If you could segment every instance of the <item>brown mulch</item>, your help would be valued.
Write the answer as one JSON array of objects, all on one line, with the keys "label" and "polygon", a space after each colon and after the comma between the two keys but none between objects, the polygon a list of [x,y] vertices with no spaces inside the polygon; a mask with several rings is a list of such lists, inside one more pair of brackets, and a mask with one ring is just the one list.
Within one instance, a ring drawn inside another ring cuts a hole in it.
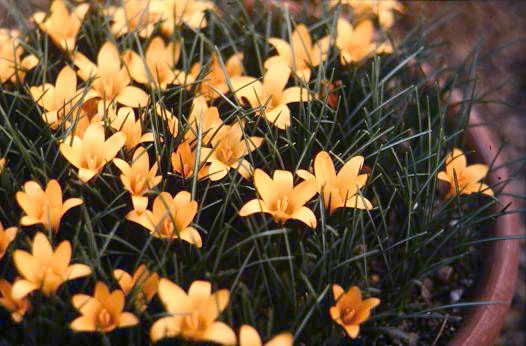
[{"label": "brown mulch", "polygon": [[[484,58],[477,72],[479,91],[493,91],[485,98],[503,102],[482,105],[482,112],[485,116],[485,121],[492,126],[506,145],[504,149],[509,160],[517,160],[526,157],[526,1],[507,0],[489,1],[403,1],[407,8],[407,15],[397,26],[401,33],[407,30],[417,23],[418,18],[439,18],[443,16],[454,16],[431,35],[433,39],[443,40],[449,44],[443,51],[451,65],[461,62],[474,46],[479,44],[481,54]],[[520,269],[516,292],[505,326],[496,344],[501,345],[526,345],[526,242],[523,241],[520,259]],[[17,5],[27,13],[34,9],[42,9],[46,7],[47,0],[16,0]],[[517,195],[526,196],[526,169],[522,169],[514,183]],[[8,18],[4,6],[0,1],[0,26],[13,26],[17,24],[12,18]]]}]

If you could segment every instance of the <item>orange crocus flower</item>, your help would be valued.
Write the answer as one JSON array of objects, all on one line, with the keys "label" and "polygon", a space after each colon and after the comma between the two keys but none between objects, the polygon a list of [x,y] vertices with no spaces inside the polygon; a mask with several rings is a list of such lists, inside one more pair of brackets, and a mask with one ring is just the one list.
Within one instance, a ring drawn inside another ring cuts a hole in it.
[{"label": "orange crocus flower", "polygon": [[291,172],[280,170],[275,170],[272,178],[260,169],[256,169],[254,173],[254,185],[262,199],[254,199],[246,203],[239,211],[240,216],[247,216],[256,213],[264,213],[271,214],[275,222],[279,222],[284,223],[288,220],[293,219],[301,221],[311,228],[315,228],[317,223],[316,218],[311,209],[303,205],[316,194],[318,187],[316,180],[312,179],[306,180],[294,187],[293,184],[293,176]]},{"label": "orange crocus flower", "polygon": [[212,293],[212,286],[210,282],[197,280],[192,283],[187,293],[177,285],[169,280],[164,278],[160,280],[158,294],[166,309],[169,315],[158,320],[152,325],[150,332],[151,341],[155,342],[168,337],[180,337],[186,340],[193,341],[204,341],[213,342],[226,345],[236,345],[236,336],[231,327],[222,322],[217,321],[217,317],[228,305],[230,293],[227,289],[222,289]]},{"label": "orange crocus flower", "polygon": [[106,140],[105,137],[104,127],[98,123],[90,123],[85,132],[82,139],[76,136],[67,138],[60,146],[60,151],[65,158],[72,164],[79,169],[79,179],[85,183],[101,172],[105,164],[113,159],[126,142],[126,134],[119,132],[116,133]]},{"label": "orange crocus flower", "polygon": [[126,140],[124,146],[125,149],[130,150],[136,147],[138,144],[146,142],[153,142],[155,139],[153,132],[148,132],[143,134],[142,123],[141,119],[137,120],[133,109],[129,107],[121,107],[115,114],[114,108],[110,107],[108,111],[108,116],[110,119],[110,124],[112,128],[126,135]]},{"label": "orange crocus flower", "polygon": [[51,5],[50,14],[47,19],[45,12],[36,12],[32,17],[41,30],[47,33],[53,41],[62,51],[71,52],[76,48],[76,37],[81,26],[83,19],[89,8],[89,4],[82,4],[74,8],[74,10],[70,12],[62,0],[54,0]]},{"label": "orange crocus flower", "polygon": [[6,252],[10,244],[15,238],[19,230],[15,227],[11,227],[4,230],[4,228],[1,222],[0,223],[0,260],[2,259]]},{"label": "orange crocus flower", "polygon": [[373,208],[370,201],[359,194],[359,189],[364,186],[368,178],[368,174],[359,174],[365,159],[361,156],[356,156],[347,161],[337,174],[332,160],[327,152],[323,151],[315,156],[314,165],[315,176],[306,170],[298,170],[296,174],[306,180],[315,178],[319,186],[319,192],[323,193],[325,208],[329,209],[331,214],[338,208],[346,207],[351,208],[365,209],[369,210]]},{"label": "orange crocus flower", "polygon": [[346,293],[341,286],[335,284],[332,286],[333,296],[336,304],[330,308],[330,314],[332,319],[338,324],[342,326],[349,337],[353,339],[359,335],[360,325],[369,318],[371,309],[380,304],[380,299],[376,298],[370,298],[363,300],[360,288],[356,286],[351,287]]},{"label": "orange crocus flower", "polygon": [[[194,174],[195,163],[196,157],[196,152],[192,148],[188,140],[186,140],[178,145],[176,152],[171,154],[171,159],[173,170],[181,175],[185,179],[192,177]],[[200,180],[208,176],[209,167],[203,164],[205,157],[200,156],[200,163],[196,164],[201,167],[197,173],[197,179]]]},{"label": "orange crocus flower", "polygon": [[184,24],[193,29],[201,29],[207,27],[207,21],[205,15],[205,10],[212,10],[216,8],[213,2],[208,0],[151,0],[150,12],[156,14],[161,15],[162,24],[161,25],[161,29],[164,34],[170,36],[174,33],[174,29]]},{"label": "orange crocus flower", "polygon": [[115,164],[122,172],[120,178],[126,190],[130,192],[135,210],[144,210],[147,208],[148,198],[144,196],[145,193],[160,183],[162,179],[162,176],[156,176],[158,168],[157,166],[157,162],[150,168],[148,152],[144,148],[140,147],[134,152],[132,163],[131,165],[121,159],[115,158],[113,161]]},{"label": "orange crocus flower", "polygon": [[46,187],[45,192],[37,182],[33,181],[26,182],[22,191],[16,193],[16,199],[21,208],[24,210],[25,214],[20,221],[21,225],[26,226],[37,224],[42,224],[56,233],[59,229],[61,220],[64,214],[70,209],[83,203],[82,199],[78,198],[70,198],[63,202],[62,190],[57,180],[50,180]]},{"label": "orange crocus flower", "polygon": [[12,295],[12,285],[7,281],[3,279],[0,279],[0,305],[7,309],[10,312],[12,320],[17,323],[21,322],[24,316],[31,308],[31,304],[28,299],[24,297],[20,299],[14,299]]},{"label": "orange crocus flower", "polygon": [[202,240],[198,231],[190,225],[197,212],[198,207],[198,203],[191,199],[191,194],[186,191],[181,191],[173,198],[169,193],[165,192],[160,193],[154,201],[152,211],[148,210],[133,210],[125,217],[131,221],[137,223],[149,230],[153,236],[164,239],[171,239],[180,238],[200,248],[202,245]]},{"label": "orange crocus flower", "polygon": [[11,30],[0,28],[0,85],[8,81],[15,82],[17,81],[17,76],[22,82],[25,77],[26,71],[31,69],[37,65],[40,61],[33,55],[28,55],[22,59],[22,56],[24,50],[19,41],[20,32],[15,30]]},{"label": "orange crocus flower", "polygon": [[111,18],[112,22],[111,29],[112,32],[117,38],[129,32],[136,31],[140,37],[145,38],[149,37],[153,31],[155,22],[160,19],[160,15],[155,15],[149,11],[149,7],[151,0],[123,0],[123,6],[109,6],[106,12]]},{"label": "orange crocus flower", "polygon": [[23,278],[16,281],[12,288],[12,295],[13,299],[18,300],[39,289],[46,295],[55,294],[60,286],[65,282],[92,274],[91,268],[84,264],[70,264],[71,258],[71,246],[70,242],[66,240],[60,243],[54,252],[46,236],[42,233],[38,232],[33,239],[32,248],[32,254],[21,250],[16,250],[12,253],[15,266]]},{"label": "orange crocus flower", "polygon": [[493,190],[483,183],[478,182],[488,174],[488,166],[484,164],[479,164],[467,165],[467,159],[463,152],[459,148],[454,148],[453,151],[448,154],[445,163],[445,170],[438,173],[437,178],[450,184],[450,190],[447,195],[448,198],[453,196],[458,193],[467,195],[479,192],[488,196],[493,196],[494,194]]},{"label": "orange crocus flower", "polygon": [[159,276],[157,273],[150,273],[144,264],[141,264],[136,270],[132,276],[123,270],[119,269],[113,270],[113,275],[126,296],[135,291],[136,292],[135,301],[137,308],[141,311],[146,310],[147,306],[146,304],[150,301],[157,292],[158,288]]},{"label": "orange crocus flower", "polygon": [[[261,338],[259,334],[255,328],[249,325],[242,325],[240,329],[239,336],[239,346],[262,346],[263,344]],[[293,346],[293,337],[291,333],[285,332],[277,335],[265,343],[264,346]]]},{"label": "orange crocus flower", "polygon": [[117,328],[123,328],[137,325],[139,321],[135,315],[129,312],[123,312],[125,301],[125,296],[122,290],[115,290],[110,293],[107,285],[100,281],[96,283],[94,295],[90,296],[85,294],[77,294],[72,297],[72,305],[81,312],[82,315],[71,322],[70,327],[73,330],[79,332],[100,332],[105,333],[110,332]]}]

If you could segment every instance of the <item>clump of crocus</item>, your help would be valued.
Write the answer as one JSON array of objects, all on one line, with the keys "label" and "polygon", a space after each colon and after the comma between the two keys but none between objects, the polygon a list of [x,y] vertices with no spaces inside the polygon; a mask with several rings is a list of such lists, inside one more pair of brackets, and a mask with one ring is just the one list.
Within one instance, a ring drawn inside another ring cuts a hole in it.
[{"label": "clump of crocus", "polygon": [[288,220],[292,219],[301,221],[310,227],[315,228],[317,224],[316,218],[312,210],[305,206],[305,203],[311,199],[316,194],[318,189],[318,185],[315,179],[306,180],[294,187],[293,184],[293,176],[291,172],[280,170],[275,170],[272,178],[260,169],[256,169],[254,173],[254,185],[262,199],[254,199],[246,203],[239,211],[240,216],[247,216],[256,213],[264,213],[271,214],[275,222],[279,222],[284,223]]},{"label": "clump of crocus", "polygon": [[283,130],[291,125],[291,119],[290,110],[287,104],[295,102],[308,101],[310,98],[308,90],[300,87],[293,87],[285,88],[291,73],[290,69],[283,61],[270,65],[263,78],[263,84],[259,81],[250,81],[246,79],[234,79],[232,83],[236,96],[241,99],[246,98],[252,107],[264,107],[264,117],[272,124]]},{"label": "clump of crocus", "polygon": [[199,157],[200,163],[196,163],[196,150],[193,150],[188,139],[178,145],[177,150],[171,154],[171,161],[174,172],[178,173],[185,179],[192,177],[194,174],[196,164],[200,167],[197,173],[197,179],[201,180],[202,179],[208,176],[208,165],[203,165],[205,157],[201,156]]},{"label": "clump of crocus", "polygon": [[159,20],[160,15],[155,15],[150,12],[149,7],[151,0],[123,0],[123,6],[110,6],[106,12],[111,18],[112,22],[111,29],[112,32],[117,38],[129,32],[136,31],[139,36],[145,38],[149,37],[153,31],[155,21]]},{"label": "clump of crocus", "polygon": [[[239,346],[262,346],[263,344],[261,338],[259,334],[255,328],[249,325],[242,325],[240,329],[239,336]],[[264,346],[293,346],[293,335],[287,332],[286,333],[282,333],[275,336],[264,344]]]},{"label": "clump of crocus", "polygon": [[53,179],[49,181],[44,192],[38,183],[34,181],[29,181],[25,183],[22,191],[16,193],[16,200],[25,213],[20,220],[20,225],[27,226],[38,224],[42,224],[54,232],[58,232],[63,215],[70,209],[83,203],[82,199],[78,198],[70,198],[63,202],[62,190],[58,181]]},{"label": "clump of crocus", "polygon": [[32,254],[18,249],[13,252],[13,258],[15,266],[23,278],[16,281],[12,288],[12,295],[13,299],[17,300],[21,299],[36,290],[40,290],[45,295],[50,295],[55,294],[62,283],[92,274],[91,268],[84,264],[70,264],[72,251],[70,242],[66,240],[61,242],[54,251],[46,236],[38,231],[33,240],[32,247]]},{"label": "clump of crocus", "polygon": [[454,148],[453,151],[448,154],[445,163],[445,170],[438,173],[437,178],[448,183],[450,185],[450,189],[446,197],[449,198],[457,194],[465,194],[467,195],[479,192],[488,196],[494,196],[494,191],[485,184],[479,182],[488,174],[488,166],[484,164],[479,164],[467,165],[467,159],[464,153],[459,148]]},{"label": "clump of crocus", "polygon": [[12,320],[17,323],[21,322],[24,316],[31,308],[31,304],[28,299],[24,297],[20,299],[14,299],[12,293],[12,285],[7,281],[3,279],[0,279],[0,305],[7,309],[10,312]]},{"label": "clump of crocus", "polygon": [[0,84],[10,81],[14,83],[18,79],[23,80],[26,72],[36,66],[40,60],[33,55],[28,55],[22,59],[22,55],[24,50],[19,41],[20,32],[15,30],[11,30],[0,28]]},{"label": "clump of crocus", "polygon": [[290,44],[285,40],[278,38],[269,38],[269,42],[277,51],[278,55],[268,58],[265,62],[265,68],[268,69],[275,63],[284,63],[301,79],[306,82],[310,81],[311,73],[311,67],[316,67],[326,58],[329,48],[330,41],[329,37],[324,38],[313,45],[311,37],[308,28],[303,24],[298,24],[293,32],[290,40]]},{"label": "clump of crocus", "polygon": [[119,269],[114,269],[113,274],[114,278],[117,280],[120,287],[126,296],[135,291],[135,306],[141,311],[146,310],[147,306],[146,304],[150,301],[157,292],[158,288],[159,276],[157,273],[150,273],[145,265],[141,264],[135,271],[132,276],[123,270]]},{"label": "clump of crocus", "polygon": [[136,53],[131,51],[127,53],[126,59],[126,63],[130,71],[130,75],[136,82],[148,85],[151,87],[156,86],[165,91],[168,85],[183,79],[184,81],[184,76],[178,76],[184,72],[179,71],[174,68],[179,59],[180,51],[180,45],[176,42],[169,42],[167,45],[161,37],[156,37],[152,39],[147,48],[143,58]]},{"label": "clump of crocus", "polygon": [[32,96],[39,106],[45,109],[43,113],[43,118],[53,129],[57,128],[79,100],[80,93],[77,89],[77,76],[74,70],[70,66],[65,66],[58,74],[55,85],[49,83],[39,86],[31,87],[30,90]]},{"label": "clump of crocus", "polygon": [[153,142],[155,139],[153,132],[148,132],[143,134],[142,123],[141,119],[136,119],[135,114],[133,109],[129,107],[120,107],[115,114],[114,108],[110,106],[108,110],[108,115],[110,119],[110,124],[112,128],[126,135],[126,140],[124,146],[125,149],[130,150],[136,147],[138,144],[146,142]]},{"label": "clump of crocus", "polygon": [[205,17],[205,10],[212,10],[216,8],[213,2],[208,0],[151,0],[150,13],[159,14],[162,20],[161,29],[164,34],[170,36],[173,34],[175,28],[183,25],[184,24],[193,29],[201,29],[207,27],[207,21]]},{"label": "clump of crocus", "polygon": [[380,304],[380,299],[376,298],[370,298],[363,300],[360,288],[356,286],[351,287],[346,293],[341,286],[335,284],[332,286],[333,296],[336,304],[330,308],[330,314],[332,319],[338,324],[342,326],[349,337],[354,339],[359,335],[360,325],[369,318],[371,310],[375,307]]},{"label": "clump of crocus", "polygon": [[100,332],[105,333],[110,332],[118,328],[122,328],[134,326],[139,323],[139,319],[132,313],[123,311],[125,303],[125,296],[122,290],[115,290],[110,292],[106,284],[100,281],[96,283],[94,295],[90,296],[85,294],[77,294],[72,297],[72,305],[79,310],[82,315],[71,322],[70,327],[73,330],[79,332]]},{"label": "clump of crocus", "polygon": [[85,97],[86,100],[93,98],[100,98],[104,100],[107,105],[116,102],[126,106],[137,108],[146,106],[148,102],[149,98],[148,94],[141,89],[137,87],[130,85],[131,81],[126,67],[121,64],[121,58],[117,47],[112,43],[108,41],[101,47],[97,56],[97,65],[90,61],[87,57],[80,53],[76,52],[73,59],[75,64],[79,69],[78,74],[82,79],[86,81],[91,78],[95,78],[91,83],[90,88]]},{"label": "clump of crocus", "polygon": [[53,41],[62,51],[71,52],[75,49],[76,43],[76,37],[84,17],[89,8],[89,4],[82,4],[74,8],[74,10],[70,13],[64,2],[61,0],[54,0],[51,5],[49,17],[46,18],[46,14],[40,11],[35,13],[32,18],[42,31],[43,31],[49,35]]},{"label": "clump of crocus", "polygon": [[154,201],[152,210],[134,210],[129,213],[126,218],[141,225],[150,231],[153,236],[164,239],[174,239],[179,238],[188,242],[198,247],[202,247],[202,240],[198,231],[190,225],[197,212],[198,203],[191,199],[191,194],[186,191],[181,191],[173,198],[169,193],[165,192],[160,193]]},{"label": "clump of crocus", "polygon": [[11,227],[6,229],[5,230],[1,222],[0,223],[0,260],[2,259],[6,252],[10,244],[15,238],[19,230],[15,227]]},{"label": "clump of crocus", "polygon": [[325,208],[329,209],[331,214],[338,208],[347,207],[347,208],[372,209],[372,205],[370,201],[359,194],[359,191],[365,184],[369,175],[360,173],[364,160],[363,156],[357,156],[353,157],[343,165],[337,174],[332,160],[327,152],[323,151],[315,156],[314,165],[314,175],[307,171],[303,170],[297,171],[297,174],[305,180],[316,179],[319,186],[319,190],[323,195]]},{"label": "clump of crocus", "polygon": [[252,175],[253,169],[252,165],[244,157],[259,147],[263,141],[263,137],[248,137],[244,138],[242,124],[238,122],[232,125],[225,125],[219,129],[218,133],[212,138],[211,143],[213,148],[201,148],[201,157],[211,164],[208,169],[210,180],[215,181],[222,179],[226,176],[230,169],[234,169],[247,179]]},{"label": "clump of crocus", "polygon": [[186,340],[192,341],[213,342],[226,345],[232,345],[236,344],[236,336],[232,328],[224,323],[217,320],[218,316],[228,305],[230,293],[227,289],[222,289],[212,293],[212,286],[210,282],[197,280],[192,283],[187,293],[174,283],[164,278],[160,280],[158,294],[166,309],[169,315],[158,320],[152,326],[150,332],[151,341],[156,342],[161,339],[171,337],[180,337]]},{"label": "clump of crocus", "polygon": [[120,132],[114,134],[106,140],[105,137],[104,127],[98,123],[90,123],[84,134],[82,139],[76,136],[72,137],[68,136],[60,146],[60,151],[65,158],[72,164],[79,169],[78,175],[80,180],[86,183],[96,175],[100,173],[107,162],[112,160],[124,145],[126,141],[126,135]]},{"label": "clump of crocus", "polygon": [[140,147],[134,153],[131,165],[121,159],[115,158],[113,161],[115,164],[122,172],[120,178],[126,190],[130,192],[134,209],[139,210],[146,210],[148,202],[148,197],[143,195],[149,190],[150,190],[161,182],[163,176],[156,176],[158,168],[156,161],[150,169],[150,166],[148,153],[144,148]]},{"label": "clump of crocus", "polygon": [[337,24],[337,28],[336,45],[340,51],[340,60],[342,65],[346,65],[355,62],[359,62],[368,56],[371,52],[375,50],[375,31],[373,23],[369,20],[365,20],[361,22],[354,28],[350,22],[342,18],[339,18]]}]

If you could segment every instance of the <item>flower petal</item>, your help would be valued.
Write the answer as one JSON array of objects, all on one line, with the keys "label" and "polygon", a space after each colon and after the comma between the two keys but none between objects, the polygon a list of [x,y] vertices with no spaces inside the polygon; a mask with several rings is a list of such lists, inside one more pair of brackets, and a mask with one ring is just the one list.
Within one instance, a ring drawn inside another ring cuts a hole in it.
[{"label": "flower petal", "polygon": [[180,334],[182,325],[182,317],[178,316],[170,316],[168,317],[164,317],[154,322],[150,330],[150,337],[152,342],[156,342],[160,340],[165,338],[178,336]]},{"label": "flower petal", "polygon": [[147,105],[149,98],[148,94],[140,88],[133,86],[126,86],[120,91],[116,97],[116,102],[120,103],[126,106],[133,107],[133,108],[144,107]]},{"label": "flower petal", "polygon": [[251,215],[255,213],[271,213],[271,212],[264,201],[259,199],[253,199],[246,203],[239,211],[239,215],[243,217],[246,216]]},{"label": "flower petal", "polygon": [[139,323],[139,319],[132,313],[128,312],[124,312],[119,315],[118,327],[122,328],[127,327],[135,326]]},{"label": "flower petal", "polygon": [[22,299],[35,290],[36,290],[40,287],[38,285],[34,283],[27,280],[26,280],[21,279],[16,281],[13,285],[11,289],[11,296],[13,300],[20,300]]},{"label": "flower petal", "polygon": [[81,316],[73,320],[70,324],[70,328],[75,331],[80,332],[91,332],[96,331],[96,325],[95,318],[92,316]]},{"label": "flower petal", "polygon": [[237,340],[236,336],[234,332],[231,327],[226,324],[222,322],[215,322],[209,327],[208,327],[203,336],[203,340],[214,342],[226,345],[232,345],[236,344]]},{"label": "flower petal", "polygon": [[306,102],[312,99],[311,98],[308,89],[301,87],[294,86],[296,87],[291,87],[284,90],[282,96],[281,102],[285,104],[296,102]]},{"label": "flower petal", "polygon": [[169,313],[174,314],[181,314],[190,313],[193,309],[192,303],[184,290],[174,283],[167,279],[161,278],[159,281],[158,294],[166,309]]},{"label": "flower petal", "polygon": [[68,269],[66,273],[66,280],[73,280],[82,277],[90,275],[92,272],[91,268],[87,265],[83,264],[73,264],[68,267]]},{"label": "flower petal", "polygon": [[293,213],[290,217],[293,219],[299,220],[307,225],[312,228],[315,228],[317,224],[316,217],[312,211],[312,210],[304,206],[302,206]]}]

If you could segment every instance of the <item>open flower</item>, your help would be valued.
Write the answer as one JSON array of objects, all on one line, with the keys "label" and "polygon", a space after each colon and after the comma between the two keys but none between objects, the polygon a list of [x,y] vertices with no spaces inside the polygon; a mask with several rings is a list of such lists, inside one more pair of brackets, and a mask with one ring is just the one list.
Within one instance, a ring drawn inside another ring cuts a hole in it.
[{"label": "open flower", "polygon": [[343,5],[349,5],[354,9],[353,15],[360,17],[366,16],[372,14],[376,15],[380,24],[384,30],[391,28],[395,20],[394,11],[403,12],[403,7],[397,0],[329,0],[330,7],[336,6],[339,2]]},{"label": "open flower", "polygon": [[228,58],[225,63],[223,68],[220,63],[218,56],[213,53],[209,71],[202,83],[200,93],[210,100],[213,100],[221,96],[221,94],[226,94],[229,90],[227,79],[232,79],[240,76],[243,74],[244,68],[242,63],[243,57],[243,53],[237,53]]},{"label": "open flower", "polygon": [[216,137],[216,133],[223,123],[218,110],[217,107],[208,107],[206,100],[203,96],[198,96],[193,99],[191,112],[188,117],[189,129],[185,135],[185,139],[192,141],[196,140],[199,133],[201,134],[203,144],[208,145],[212,137]]},{"label": "open flower", "polygon": [[346,207],[350,208],[367,209],[372,209],[372,205],[370,201],[359,194],[358,190],[364,186],[368,178],[367,174],[359,174],[365,159],[361,156],[356,156],[347,161],[337,174],[332,160],[327,152],[323,151],[315,156],[314,165],[314,175],[307,171],[303,170],[296,171],[299,176],[307,180],[315,178],[319,186],[319,191],[323,193],[324,202],[325,208],[329,209],[331,214],[338,208]]},{"label": "open flower", "polygon": [[155,22],[160,19],[160,15],[154,15],[149,9],[149,7],[151,0],[123,0],[123,6],[110,6],[106,12],[112,19],[111,31],[117,38],[129,32],[136,31],[140,37],[145,38],[149,37],[153,31]]},{"label": "open flower", "polygon": [[58,232],[63,215],[70,209],[83,203],[82,199],[78,198],[71,198],[63,202],[62,194],[62,190],[58,182],[54,179],[49,181],[44,192],[38,183],[34,181],[29,181],[24,184],[24,191],[16,192],[16,199],[21,208],[24,210],[25,214],[20,221],[21,225],[26,226],[37,224],[41,224],[55,232]]},{"label": "open flower", "polygon": [[92,274],[91,268],[84,264],[70,264],[71,258],[71,246],[70,242],[66,240],[60,243],[54,252],[46,236],[39,231],[34,238],[32,246],[32,254],[21,250],[15,250],[13,253],[14,264],[23,278],[16,281],[12,288],[12,295],[13,299],[18,300],[26,296],[35,290],[40,289],[44,295],[48,295],[55,294],[62,283]]},{"label": "open flower", "polygon": [[191,194],[186,191],[181,191],[174,198],[168,192],[163,192],[159,194],[154,201],[152,211],[148,210],[134,210],[129,213],[126,218],[141,225],[150,231],[153,236],[164,239],[173,239],[180,238],[200,248],[202,245],[202,240],[198,231],[190,225],[197,212],[198,203],[191,199]]},{"label": "open flower", "polygon": [[10,244],[15,238],[17,234],[18,230],[16,227],[11,227],[4,230],[4,228],[1,222],[0,223],[0,260],[2,259],[6,252],[8,247]]},{"label": "open flower", "polygon": [[236,336],[232,328],[224,323],[217,320],[218,316],[228,305],[230,293],[227,289],[222,289],[212,293],[212,287],[210,282],[197,280],[192,283],[187,293],[177,285],[169,280],[164,278],[160,280],[158,294],[166,309],[170,316],[164,317],[156,321],[152,326],[150,332],[151,340],[155,342],[161,339],[169,337],[180,337],[186,340],[195,341],[204,341],[213,342],[221,344],[232,345],[236,344]]},{"label": "open flower", "polygon": [[29,55],[23,58],[22,57],[24,50],[20,43],[19,39],[20,33],[17,31],[0,28],[0,85],[8,81],[15,82],[17,81],[17,77],[23,80],[25,76],[25,72],[31,69],[37,65],[39,61],[34,55]]},{"label": "open flower", "polygon": [[140,147],[134,153],[131,165],[121,159],[115,158],[113,161],[115,164],[122,172],[120,178],[126,190],[130,192],[134,209],[139,210],[145,210],[147,207],[148,199],[144,194],[149,190],[158,185],[162,181],[162,176],[156,176],[158,168],[156,161],[150,169],[149,162],[149,156],[147,151],[144,148]]},{"label": "open flower", "polygon": [[262,199],[254,199],[246,203],[239,211],[239,216],[247,216],[256,213],[266,213],[271,214],[275,222],[285,223],[288,219],[293,219],[301,221],[310,227],[315,229],[317,222],[314,213],[308,208],[303,205],[316,194],[318,187],[316,180],[312,179],[306,180],[294,187],[293,184],[293,176],[291,172],[280,170],[275,170],[272,178],[260,169],[256,169],[254,173],[254,185]]},{"label": "open flower", "polygon": [[448,198],[454,196],[458,193],[467,195],[478,192],[492,197],[494,194],[493,190],[483,183],[478,182],[488,174],[488,166],[484,164],[474,164],[468,166],[466,157],[460,149],[454,147],[453,151],[448,154],[445,163],[445,170],[438,173],[437,178],[450,184],[450,190],[447,195]]},{"label": "open flower", "polygon": [[193,29],[201,29],[207,27],[207,21],[205,17],[205,11],[215,9],[215,6],[213,2],[208,0],[151,0],[150,12],[153,13],[162,15],[163,22],[161,25],[161,29],[164,34],[169,36],[173,34],[175,28],[183,25],[183,23]]},{"label": "open flower", "polygon": [[278,55],[271,57],[265,61],[264,67],[268,70],[272,64],[279,63],[285,63],[301,79],[306,82],[310,81],[311,73],[311,67],[316,67],[325,59],[329,48],[330,40],[329,36],[312,45],[312,40],[308,28],[303,24],[298,24],[291,36],[290,44],[285,40],[278,38],[269,38],[269,43],[276,48]]},{"label": "open flower", "polygon": [[[172,153],[171,158],[172,165],[174,172],[179,173],[184,179],[192,177],[194,174],[194,170],[196,163],[196,151],[192,149],[192,148],[188,140],[186,140],[178,145],[176,152]],[[208,166],[203,164],[205,157],[200,155],[200,163],[196,164],[201,167],[197,173],[198,181],[208,176]]]},{"label": "open flower", "polygon": [[60,146],[60,151],[65,158],[72,164],[79,169],[79,177],[82,182],[87,182],[96,175],[101,172],[105,164],[113,159],[126,142],[126,135],[120,132],[116,133],[106,140],[103,126],[98,123],[91,123],[86,130],[82,139],[76,136],[67,138]]},{"label": "open flower", "polygon": [[122,107],[115,113],[111,106],[108,113],[111,127],[120,132],[126,135],[126,140],[124,146],[125,149],[130,150],[134,148],[139,144],[145,142],[151,142],[155,140],[154,133],[150,132],[143,134],[141,119],[136,120],[134,110],[129,107]]},{"label": "open flower", "polygon": [[121,66],[121,61],[119,52],[113,43],[107,41],[101,48],[97,56],[97,66],[85,56],[78,52],[74,55],[74,64],[79,67],[78,75],[85,81],[93,77],[95,78],[91,84],[91,87],[86,96],[86,100],[96,97],[104,99],[107,104],[115,102],[131,107],[144,107],[148,102],[149,97],[147,93],[137,87],[129,85],[131,81],[125,66]]},{"label": "open flower", "polygon": [[77,294],[72,297],[72,305],[79,310],[82,315],[71,322],[70,327],[73,330],[79,332],[101,332],[105,333],[110,332],[117,328],[123,328],[137,325],[139,321],[135,315],[129,312],[123,312],[125,301],[125,296],[122,290],[115,290],[110,293],[108,286],[99,280],[96,284],[94,295],[90,296],[85,294]]},{"label": "open flower", "polygon": [[169,84],[177,82],[177,77],[184,79],[184,76],[177,76],[182,73],[174,68],[179,59],[180,51],[180,47],[178,43],[171,42],[166,45],[161,37],[155,37],[150,42],[145,53],[144,59],[135,52],[129,51],[126,57],[126,63],[130,71],[130,75],[136,82],[151,86],[158,86],[161,90],[165,90]]},{"label": "open flower", "polygon": [[340,59],[343,66],[354,62],[358,62],[368,56],[371,52],[375,50],[376,46],[374,41],[375,37],[375,31],[373,23],[369,20],[361,21],[354,29],[350,22],[342,18],[339,18],[337,24],[336,46],[340,49]]},{"label": "open flower", "polygon": [[0,305],[7,309],[10,312],[12,320],[17,323],[21,322],[25,314],[31,309],[31,305],[29,301],[26,297],[19,299],[14,299],[12,295],[12,285],[7,281],[3,279],[0,279]]},{"label": "open flower", "polygon": [[263,141],[263,137],[248,137],[244,138],[242,124],[238,122],[232,125],[225,125],[219,130],[217,135],[212,138],[211,143],[214,149],[208,148],[201,148],[201,157],[207,160],[210,164],[208,171],[210,180],[215,181],[219,180],[225,177],[231,168],[237,170],[243,177],[247,179],[252,175],[253,167],[244,157],[259,147]]},{"label": "open flower", "polygon": [[54,129],[57,128],[75,105],[81,95],[77,89],[77,76],[74,70],[70,66],[65,66],[58,74],[55,85],[49,83],[39,86],[31,87],[30,90],[32,96],[39,106],[45,109],[43,116],[44,120]]},{"label": "open flower", "polygon": [[285,88],[291,72],[288,66],[283,63],[276,63],[269,66],[263,78],[263,83],[256,81],[247,83],[247,79],[235,79],[232,87],[236,90],[235,94],[239,99],[246,98],[253,108],[264,106],[265,109],[263,114],[268,121],[281,129],[290,128],[291,120],[290,110],[286,104],[295,102],[308,101],[310,98],[308,90],[300,87],[295,87]]},{"label": "open flower", "polygon": [[76,37],[81,26],[83,19],[89,8],[89,4],[82,4],[78,6],[70,13],[62,0],[54,0],[51,5],[50,14],[46,20],[46,14],[43,12],[36,12],[32,18],[42,31],[46,32],[50,36],[53,41],[62,51],[71,52],[75,49],[76,43]]},{"label": "open flower", "polygon": [[360,325],[369,318],[371,309],[380,304],[380,299],[376,298],[370,298],[363,300],[360,288],[356,286],[351,287],[346,293],[341,286],[335,284],[332,286],[333,296],[336,304],[330,308],[330,314],[332,319],[338,324],[342,326],[349,337],[354,339],[359,335]]},{"label": "open flower", "polygon": [[[262,346],[263,344],[261,338],[259,334],[255,328],[249,325],[242,325],[240,329],[239,336],[239,346]],[[288,333],[282,333],[277,335],[267,342],[266,342],[264,346],[293,346],[293,338],[292,334]]]},{"label": "open flower", "polygon": [[146,310],[147,306],[146,304],[150,301],[157,292],[158,288],[159,276],[157,273],[150,273],[144,264],[141,264],[136,270],[132,276],[126,272],[120,269],[116,269],[113,271],[113,275],[125,295],[129,295],[130,293],[135,292],[135,301],[137,308],[141,311]]}]

